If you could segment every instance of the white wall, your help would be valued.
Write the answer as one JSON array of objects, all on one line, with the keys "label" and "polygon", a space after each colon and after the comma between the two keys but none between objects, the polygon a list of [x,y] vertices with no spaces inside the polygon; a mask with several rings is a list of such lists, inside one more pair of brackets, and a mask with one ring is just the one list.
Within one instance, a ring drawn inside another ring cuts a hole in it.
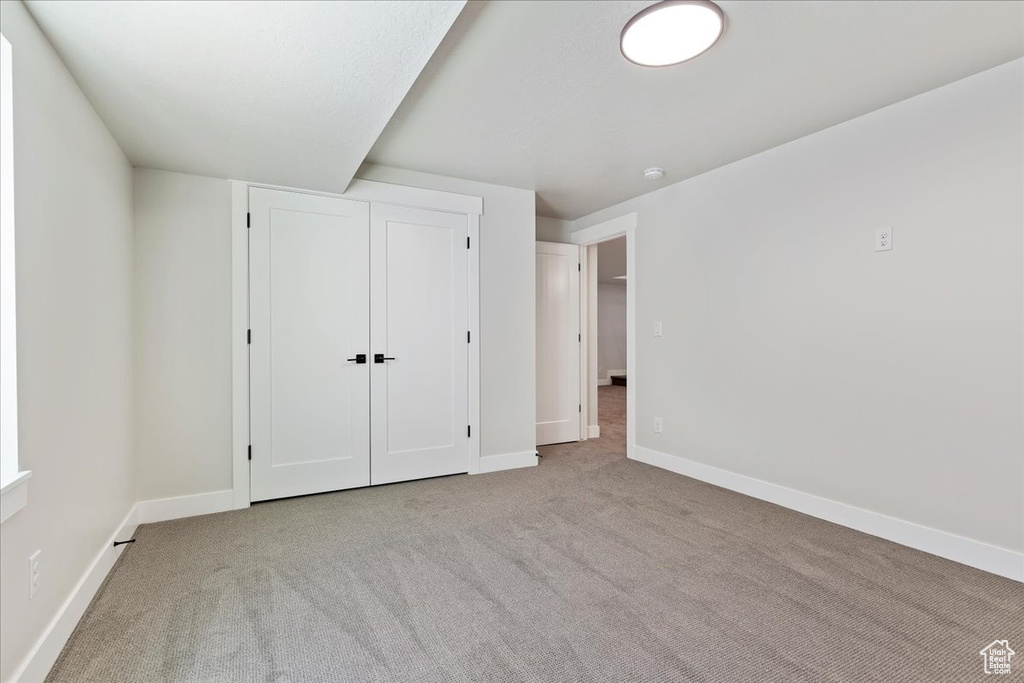
[{"label": "white wall", "polygon": [[571,243],[571,238],[572,222],[565,220],[540,216],[536,216],[536,240],[541,241],[561,243]]},{"label": "white wall", "polygon": [[136,428],[135,443],[139,472],[139,499],[148,500],[232,488],[231,453],[231,232],[230,184],[225,180],[145,169],[134,170],[136,373]]},{"label": "white wall", "polygon": [[[1024,212],[1024,59],[1002,66],[578,220],[574,231],[629,212],[637,212],[637,285],[638,443],[642,446],[1012,550],[1024,551],[1024,289],[1022,285]],[[893,252],[873,252],[874,231],[881,226],[893,229]],[[664,434],[653,434],[653,417],[664,418]],[[664,321],[664,337],[653,338],[652,325]]]},{"label": "white wall", "polygon": [[[21,469],[32,469],[27,506],[0,526],[0,679],[7,681],[20,666],[73,589],[119,527],[135,502],[135,481],[131,450],[132,432],[132,172],[129,163],[21,3],[4,2],[0,28],[13,46],[19,410]],[[28,556],[41,548],[41,585],[33,600],[28,600]]]},{"label": "white wall", "polygon": [[598,299],[598,380],[608,380],[610,370],[624,371],[626,367],[626,284],[599,283],[597,287]]}]

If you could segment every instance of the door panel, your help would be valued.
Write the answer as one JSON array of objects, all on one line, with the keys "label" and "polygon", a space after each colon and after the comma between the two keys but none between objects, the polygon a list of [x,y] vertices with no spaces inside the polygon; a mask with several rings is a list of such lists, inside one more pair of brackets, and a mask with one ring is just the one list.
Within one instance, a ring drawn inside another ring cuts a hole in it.
[{"label": "door panel", "polygon": [[574,245],[536,242],[536,325],[537,445],[580,440],[580,366],[579,247]]},{"label": "door panel", "polygon": [[371,214],[372,292],[372,352],[394,359],[372,365],[371,417],[372,425],[371,483],[378,484],[463,472],[468,470],[468,378],[467,221],[466,216],[404,207],[373,205]]},{"label": "door panel", "polygon": [[250,190],[250,313],[252,336],[250,351],[251,400],[251,500],[256,501],[369,485],[369,397],[370,365],[347,360],[369,352],[369,205],[363,202],[255,188]]}]

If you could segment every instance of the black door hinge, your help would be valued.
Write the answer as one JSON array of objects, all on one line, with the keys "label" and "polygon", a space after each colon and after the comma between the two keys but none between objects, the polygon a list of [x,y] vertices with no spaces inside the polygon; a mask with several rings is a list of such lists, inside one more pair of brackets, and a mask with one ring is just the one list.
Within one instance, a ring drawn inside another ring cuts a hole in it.
[{"label": "black door hinge", "polygon": [[471,436],[471,426],[467,425],[467,438],[470,438]]},{"label": "black door hinge", "polygon": [[247,213],[247,228],[250,228],[251,226],[251,214],[249,213]]},{"label": "black door hinge", "polygon": [[471,239],[468,235],[467,237],[467,249],[470,249],[470,239]]},{"label": "black door hinge", "polygon": [[582,411],[582,407],[580,403],[578,407],[578,412],[581,413]]},{"label": "black door hinge", "polygon": [[471,343],[471,332],[469,331],[467,331],[467,343]]},{"label": "black door hinge", "polygon": [[581,272],[581,265],[582,264],[578,263],[578,272]]},{"label": "black door hinge", "polygon": [[250,460],[251,462],[252,456],[252,448],[251,443],[248,447],[248,460]]},{"label": "black door hinge", "polygon": [[581,334],[578,334],[578,342],[580,342],[581,344],[582,339]]},{"label": "black door hinge", "polygon": [[247,344],[251,344],[251,337],[252,337],[251,333],[251,329],[248,329],[247,332]]}]

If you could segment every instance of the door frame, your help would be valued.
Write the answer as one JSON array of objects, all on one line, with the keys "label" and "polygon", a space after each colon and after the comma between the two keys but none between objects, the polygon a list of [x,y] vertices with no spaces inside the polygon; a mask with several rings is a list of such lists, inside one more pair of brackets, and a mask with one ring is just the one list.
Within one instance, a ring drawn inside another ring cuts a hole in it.
[{"label": "door frame", "polygon": [[249,325],[249,236],[247,222],[249,210],[249,188],[263,188],[362,201],[370,203],[399,205],[466,215],[469,240],[467,271],[468,283],[468,323],[470,335],[468,369],[468,419],[470,427],[467,470],[471,474],[480,473],[480,443],[479,262],[479,237],[480,217],[483,213],[483,201],[480,197],[365,180],[354,179],[343,194],[312,191],[298,188],[237,180],[231,180],[231,269],[232,341],[232,474],[233,510],[250,507],[249,446],[250,442],[249,369],[249,346],[247,340]]},{"label": "door frame", "polygon": [[[592,265],[586,255],[587,247],[625,236],[627,248],[627,289],[626,322],[627,348],[627,427],[626,442],[627,458],[634,458],[636,451],[636,393],[637,384],[636,361],[636,303],[637,299],[636,240],[637,213],[629,213],[571,233],[571,242],[581,248],[581,328],[590,330],[585,311],[589,308],[589,283],[590,269]],[[596,377],[591,377],[587,360],[588,348],[581,348],[581,366],[587,368],[587,372],[581,374],[581,390],[582,414],[588,416],[583,422],[589,426],[589,389],[591,381],[596,381]],[[581,431],[586,439],[587,427],[582,426]]]}]

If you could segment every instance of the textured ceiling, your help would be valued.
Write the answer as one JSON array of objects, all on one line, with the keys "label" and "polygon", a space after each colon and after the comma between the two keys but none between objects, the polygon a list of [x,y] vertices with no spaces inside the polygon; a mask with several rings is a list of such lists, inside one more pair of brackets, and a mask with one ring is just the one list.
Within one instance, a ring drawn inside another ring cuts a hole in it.
[{"label": "textured ceiling", "polygon": [[465,4],[463,0],[448,2],[67,2],[29,0],[26,5],[134,165],[227,178],[236,178],[329,191],[342,191]]},{"label": "textured ceiling", "polygon": [[[538,213],[571,219],[762,151],[1024,55],[1024,2],[789,2],[721,2],[729,25],[722,40],[703,57],[672,67],[648,70],[628,63],[618,52],[618,33],[630,16],[652,2],[472,2],[464,11],[369,154],[374,163],[538,190]],[[664,180],[643,181],[641,171],[652,164],[666,167]]]}]

